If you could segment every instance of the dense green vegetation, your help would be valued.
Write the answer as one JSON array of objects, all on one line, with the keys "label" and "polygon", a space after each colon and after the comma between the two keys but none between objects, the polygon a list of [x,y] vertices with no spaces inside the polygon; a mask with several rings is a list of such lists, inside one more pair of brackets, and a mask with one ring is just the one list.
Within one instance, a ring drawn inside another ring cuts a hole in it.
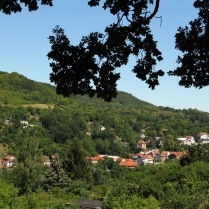
[{"label": "dense green vegetation", "polygon": [[[104,209],[135,208],[163,208],[209,208],[208,196],[209,192],[208,173],[209,164],[207,146],[199,146],[185,147],[179,144],[175,137],[189,135],[195,136],[200,131],[209,132],[209,113],[192,109],[186,110],[178,110],[167,107],[158,107],[140,100],[124,92],[119,92],[117,99],[110,103],[106,103],[99,99],[75,96],[66,99],[56,95],[54,87],[49,85],[32,81],[17,73],[10,73],[0,72],[1,90],[0,99],[1,103],[0,114],[1,121],[0,142],[8,154],[14,155],[17,159],[12,168],[3,168],[0,173],[1,197],[0,208],[50,208],[65,208],[65,203],[70,202],[74,203],[79,199],[85,198],[94,199],[104,198]],[[140,166],[134,169],[126,169],[108,158],[94,166],[86,160],[86,156],[93,156],[98,154],[107,154],[128,157],[130,153],[136,153],[140,150],[136,147],[137,141],[141,138],[141,134],[146,134],[145,140],[151,139],[151,148],[159,148],[163,150],[183,150],[188,149],[188,154],[177,161],[170,160],[165,164],[150,166]],[[49,156],[56,153],[56,158],[49,167],[43,166],[44,156]],[[161,147],[155,139],[156,136],[162,137],[164,143]],[[128,142],[130,146],[123,146],[123,142]],[[21,121],[27,121],[29,125],[22,124]],[[99,130],[101,126],[106,128],[103,131]],[[74,208],[78,207],[73,204]]]}]

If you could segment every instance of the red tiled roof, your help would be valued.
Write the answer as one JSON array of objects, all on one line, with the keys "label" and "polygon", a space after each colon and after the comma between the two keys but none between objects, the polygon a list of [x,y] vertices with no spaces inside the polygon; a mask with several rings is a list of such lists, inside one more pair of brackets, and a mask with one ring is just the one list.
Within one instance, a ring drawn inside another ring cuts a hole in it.
[{"label": "red tiled roof", "polygon": [[145,144],[147,143],[142,140],[140,140],[139,139],[138,144]]},{"label": "red tiled roof", "polygon": [[3,158],[4,161],[8,161],[16,159],[14,156],[9,155]]},{"label": "red tiled roof", "polygon": [[143,154],[140,153],[136,154],[138,157],[143,157],[145,155]]},{"label": "red tiled roof", "polygon": [[163,151],[162,150],[161,155],[166,155],[170,152],[168,151]]},{"label": "red tiled roof", "polygon": [[90,161],[95,161],[104,160],[104,158],[100,156],[96,156],[94,157],[88,157],[86,158],[92,160]]},{"label": "red tiled roof", "polygon": [[153,159],[153,157],[149,154],[145,156],[148,158],[146,159]]},{"label": "red tiled roof", "polygon": [[6,159],[10,160],[13,159],[17,159],[15,157],[11,155],[8,155],[2,159]]},{"label": "red tiled roof", "polygon": [[137,165],[134,161],[130,160],[125,161],[120,163],[121,166],[132,167],[136,167]]}]

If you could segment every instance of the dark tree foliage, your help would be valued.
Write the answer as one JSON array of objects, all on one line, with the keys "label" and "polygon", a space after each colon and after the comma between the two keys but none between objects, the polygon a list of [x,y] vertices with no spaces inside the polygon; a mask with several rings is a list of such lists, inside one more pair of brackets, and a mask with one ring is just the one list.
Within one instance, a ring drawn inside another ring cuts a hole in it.
[{"label": "dark tree foliage", "polygon": [[63,162],[63,166],[64,168],[67,172],[69,176],[72,180],[83,180],[89,183],[90,183],[93,181],[91,169],[91,165],[89,161],[87,161],[86,157],[86,153],[80,142],[76,139],[74,139],[70,145],[70,146],[67,151],[66,156]]},{"label": "dark tree foliage", "polygon": [[0,3],[0,11],[1,11],[6,14],[17,13],[22,11],[23,4],[24,5],[29,8],[27,9],[31,12],[32,11],[36,11],[39,7],[38,5],[39,1],[42,5],[46,5],[53,6],[52,0],[1,0]]},{"label": "dark tree foliage", "polygon": [[55,187],[65,188],[65,187],[69,186],[70,180],[67,174],[63,168],[62,167],[61,163],[58,161],[56,160],[52,162],[49,167],[46,167],[46,169],[44,177],[42,181],[41,182],[41,187],[47,191],[52,188]]},{"label": "dark tree foliage", "polygon": [[183,86],[187,88],[193,86],[197,88],[201,88],[205,86],[209,85],[209,0],[197,0],[193,3],[195,8],[199,9],[198,17],[194,20],[189,22],[189,27],[187,26],[184,28],[179,27],[178,32],[175,36],[176,40],[176,49],[180,50],[183,54],[182,57],[178,55],[177,63],[181,65],[174,70],[175,71],[171,71],[167,74],[180,77],[179,85]]},{"label": "dark tree foliage", "polygon": [[[164,74],[162,70],[155,71],[155,66],[157,62],[162,60],[161,52],[157,48],[157,42],[153,40],[153,37],[149,25],[150,21],[157,13],[159,6],[159,0],[155,1],[155,8],[153,12],[148,11],[149,5],[154,3],[154,1],[142,0],[132,1],[134,0],[117,0],[113,1],[105,1],[103,5],[103,9],[109,9],[111,14],[117,17],[116,23],[113,23],[105,28],[104,34],[98,32],[90,33],[90,35],[82,37],[81,42],[76,46],[71,45],[69,40],[65,34],[63,29],[57,26],[53,29],[53,36],[49,36],[49,40],[51,45],[51,50],[48,54],[48,58],[53,60],[50,64],[52,72],[49,79],[57,85],[57,93],[66,96],[74,95],[78,94],[82,95],[87,94],[91,97],[96,96],[110,102],[117,95],[116,82],[120,77],[120,73],[116,73],[115,69],[127,64],[130,56],[132,55],[138,57],[137,62],[132,71],[135,73],[138,78],[145,81],[153,90],[158,83],[158,77]],[[99,5],[99,1],[94,1],[92,0],[87,3],[91,6]]]},{"label": "dark tree foliage", "polygon": [[[157,62],[162,60],[161,52],[157,48],[156,41],[154,41],[149,25],[151,20],[157,14],[160,2],[160,0],[122,0],[106,0],[103,5],[103,9],[109,9],[111,14],[117,16],[117,21],[106,27],[104,34],[96,32],[82,38],[81,43],[77,46],[71,45],[62,28],[57,26],[53,31],[54,35],[49,37],[51,45],[51,52],[48,53],[48,58],[54,60],[50,64],[52,71],[50,78],[57,86],[57,93],[66,96],[73,94],[87,94],[91,97],[96,96],[105,100],[109,101],[117,96],[116,87],[116,82],[120,77],[120,73],[116,73],[115,69],[127,64],[131,55],[138,57],[136,64],[132,70],[138,78],[146,82],[152,90],[159,84],[158,77],[164,75],[164,71],[155,69]],[[193,86],[201,88],[209,84],[209,41],[208,37],[209,33],[209,4],[208,0],[196,0],[193,6],[199,10],[198,18],[190,22],[190,27],[180,28],[175,36],[176,40],[176,48],[183,53],[183,57],[178,56],[177,63],[181,65],[173,71],[169,71],[168,74],[181,77],[179,85],[187,87]],[[89,0],[88,4],[92,7],[99,5],[100,0]],[[153,12],[148,11],[149,5],[156,4]]]},{"label": "dark tree foliage", "polygon": [[[157,49],[157,42],[153,38],[150,27],[151,20],[156,17],[160,4],[160,0],[104,0],[101,4],[101,0],[88,0],[88,5],[92,7],[102,5],[102,9],[111,11],[109,12],[116,17],[116,21],[105,28],[104,33],[92,32],[87,36],[83,36],[80,42],[77,46],[72,45],[61,27],[57,26],[53,29],[53,35],[48,37],[51,45],[51,50],[47,56],[51,60],[50,67],[53,69],[49,79],[57,85],[57,93],[67,97],[71,95],[82,95],[86,94],[91,97],[96,96],[110,102],[117,94],[117,82],[120,78],[120,73],[116,73],[116,69],[128,63],[130,56],[135,56],[137,59],[136,64],[132,70],[136,75],[136,77],[146,82],[152,90],[159,84],[159,76],[163,76],[165,72],[156,69],[156,64],[163,59],[161,52]],[[179,28],[175,36],[176,42],[176,49],[180,50],[184,55],[177,57],[177,62],[180,66],[173,70],[168,72],[168,75],[176,76],[180,77],[179,85],[186,87],[193,87],[200,88],[209,85],[209,41],[208,37],[209,33],[209,4],[208,0],[194,0],[193,6],[199,10],[198,17],[194,20],[189,22],[189,27]],[[38,9],[39,4],[52,6],[52,0],[1,0],[0,5],[0,11],[6,14],[18,12],[22,11],[22,5],[27,6],[30,12]],[[149,10],[153,7],[153,11]]]}]

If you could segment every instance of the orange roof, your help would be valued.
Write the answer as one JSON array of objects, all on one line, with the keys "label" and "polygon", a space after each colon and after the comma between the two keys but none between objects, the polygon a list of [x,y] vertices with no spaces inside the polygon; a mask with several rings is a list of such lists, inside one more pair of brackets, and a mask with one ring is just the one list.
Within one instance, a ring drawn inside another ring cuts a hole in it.
[{"label": "orange roof", "polygon": [[96,156],[94,157],[88,157],[86,158],[92,160],[90,161],[95,161],[104,160],[104,158],[100,156]]},{"label": "orange roof", "polygon": [[123,159],[126,161],[130,161],[134,162],[134,160],[129,158],[130,159]]},{"label": "orange roof", "polygon": [[147,143],[142,140],[140,140],[139,139],[138,144],[145,144]]},{"label": "orange roof", "polygon": [[141,153],[139,153],[135,155],[138,155],[136,156],[142,157],[145,155]]},{"label": "orange roof", "polygon": [[166,155],[170,152],[168,151],[163,151],[162,150],[161,155]]},{"label": "orange roof", "polygon": [[173,154],[177,156],[186,155],[188,153],[185,151],[181,152],[171,152],[171,154]]},{"label": "orange roof", "polygon": [[138,165],[133,161],[130,160],[126,161],[120,163],[121,166],[131,167],[135,167]]},{"label": "orange roof", "polygon": [[153,157],[149,154],[145,156],[148,158],[146,159],[153,159]]}]

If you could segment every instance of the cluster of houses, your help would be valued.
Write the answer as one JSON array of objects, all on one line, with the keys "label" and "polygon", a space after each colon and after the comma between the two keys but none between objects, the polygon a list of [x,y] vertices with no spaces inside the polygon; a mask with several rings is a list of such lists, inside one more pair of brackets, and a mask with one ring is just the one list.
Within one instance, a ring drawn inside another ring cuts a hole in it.
[{"label": "cluster of houses", "polygon": [[[94,165],[95,164],[105,159],[105,157],[111,158],[114,162],[118,162],[120,166],[124,166],[129,168],[133,168],[140,165],[142,165],[164,163],[166,159],[179,159],[181,156],[186,154],[186,152],[179,152],[163,151],[160,153],[158,149],[151,150],[147,150],[147,145],[150,144],[150,140],[145,141],[143,140],[139,140],[137,144],[137,148],[138,147],[145,151],[135,154],[130,154],[130,158],[128,159],[122,158],[118,156],[104,155],[100,155],[92,157],[87,157],[87,160],[91,161]],[[180,144],[189,145],[195,145],[198,143],[203,143],[201,144],[209,143],[209,135],[205,132],[199,132],[196,137],[196,141],[193,136],[188,136],[176,138],[182,143]],[[14,156],[9,155],[2,158],[0,158],[0,168],[4,167],[4,166],[8,168],[11,167],[16,159]],[[57,156],[55,155],[50,155],[49,157],[45,156],[44,159],[44,165],[49,166],[50,166],[51,162],[55,160]],[[21,121],[21,124],[25,125],[27,128],[27,123]],[[128,146],[128,142],[123,142],[126,147]],[[156,140],[160,140],[160,137],[156,137]]]},{"label": "cluster of houses", "polygon": [[[22,125],[22,129],[23,128],[29,127],[42,126],[42,123],[40,122],[36,122],[33,124],[28,124],[30,123],[26,120],[20,120],[20,124]],[[4,120],[4,124],[7,125],[11,122],[11,118],[7,118]]]},{"label": "cluster of houses", "polygon": [[[111,158],[114,162],[118,162],[120,166],[124,166],[129,168],[133,168],[140,165],[155,164],[163,163],[168,159],[180,159],[180,156],[188,154],[184,151],[185,152],[179,152],[165,151],[159,152],[159,150],[157,149],[147,151],[147,146],[151,144],[151,140],[147,140],[145,141],[141,139],[142,140],[138,140],[137,147],[142,149],[143,151],[139,153],[135,154],[130,154],[130,158],[128,159],[122,158],[118,156],[102,155],[100,155],[92,157],[88,157],[86,158],[94,164],[95,164],[105,159],[105,157]],[[209,135],[205,132],[199,132],[196,137],[196,139],[192,136],[178,137],[177,139],[184,145],[197,145],[197,143],[206,144],[204,143],[209,143]],[[126,147],[128,146],[128,142],[120,142]],[[159,141],[161,140],[160,137],[156,137],[155,139]]]},{"label": "cluster of houses", "polygon": [[122,158],[118,156],[104,155],[100,155],[91,157],[87,157],[87,160],[91,161],[94,164],[99,163],[97,162],[105,160],[105,157],[112,159],[114,162],[118,162],[120,164],[118,165],[124,166],[129,168],[133,168],[138,166],[141,165],[156,164],[163,163],[168,159],[180,159],[181,156],[186,154],[186,152],[177,152],[163,151],[160,153],[158,149],[151,150],[151,151],[136,153],[138,154],[130,154],[130,158],[126,159],[127,158]]},{"label": "cluster of houses", "polygon": [[[196,140],[193,136],[189,136],[179,137],[176,139],[179,140],[182,145],[197,145],[199,143],[203,144],[208,143],[209,143],[209,134],[208,134],[205,132],[199,132],[196,136]],[[150,147],[151,140],[149,139],[145,141],[145,140],[142,139],[137,142],[137,147],[142,149],[145,150],[146,150],[149,145]],[[161,139],[161,137],[155,137],[155,140],[160,142],[158,143],[162,144],[163,143]],[[128,146],[128,142],[121,142],[124,147],[126,147]]]},{"label": "cluster of houses", "polygon": [[16,159],[14,156],[9,155],[7,156],[6,156],[2,158],[0,158],[0,168],[6,167],[7,168],[12,167],[13,164]]},{"label": "cluster of houses", "polygon": [[[9,168],[13,166],[16,160],[16,157],[15,157],[11,155],[8,155],[2,158],[0,158],[0,168],[6,167],[4,168]],[[55,155],[51,155],[48,157],[49,156],[44,156],[43,159],[43,164],[46,166],[50,166],[50,164],[58,157]]]}]

